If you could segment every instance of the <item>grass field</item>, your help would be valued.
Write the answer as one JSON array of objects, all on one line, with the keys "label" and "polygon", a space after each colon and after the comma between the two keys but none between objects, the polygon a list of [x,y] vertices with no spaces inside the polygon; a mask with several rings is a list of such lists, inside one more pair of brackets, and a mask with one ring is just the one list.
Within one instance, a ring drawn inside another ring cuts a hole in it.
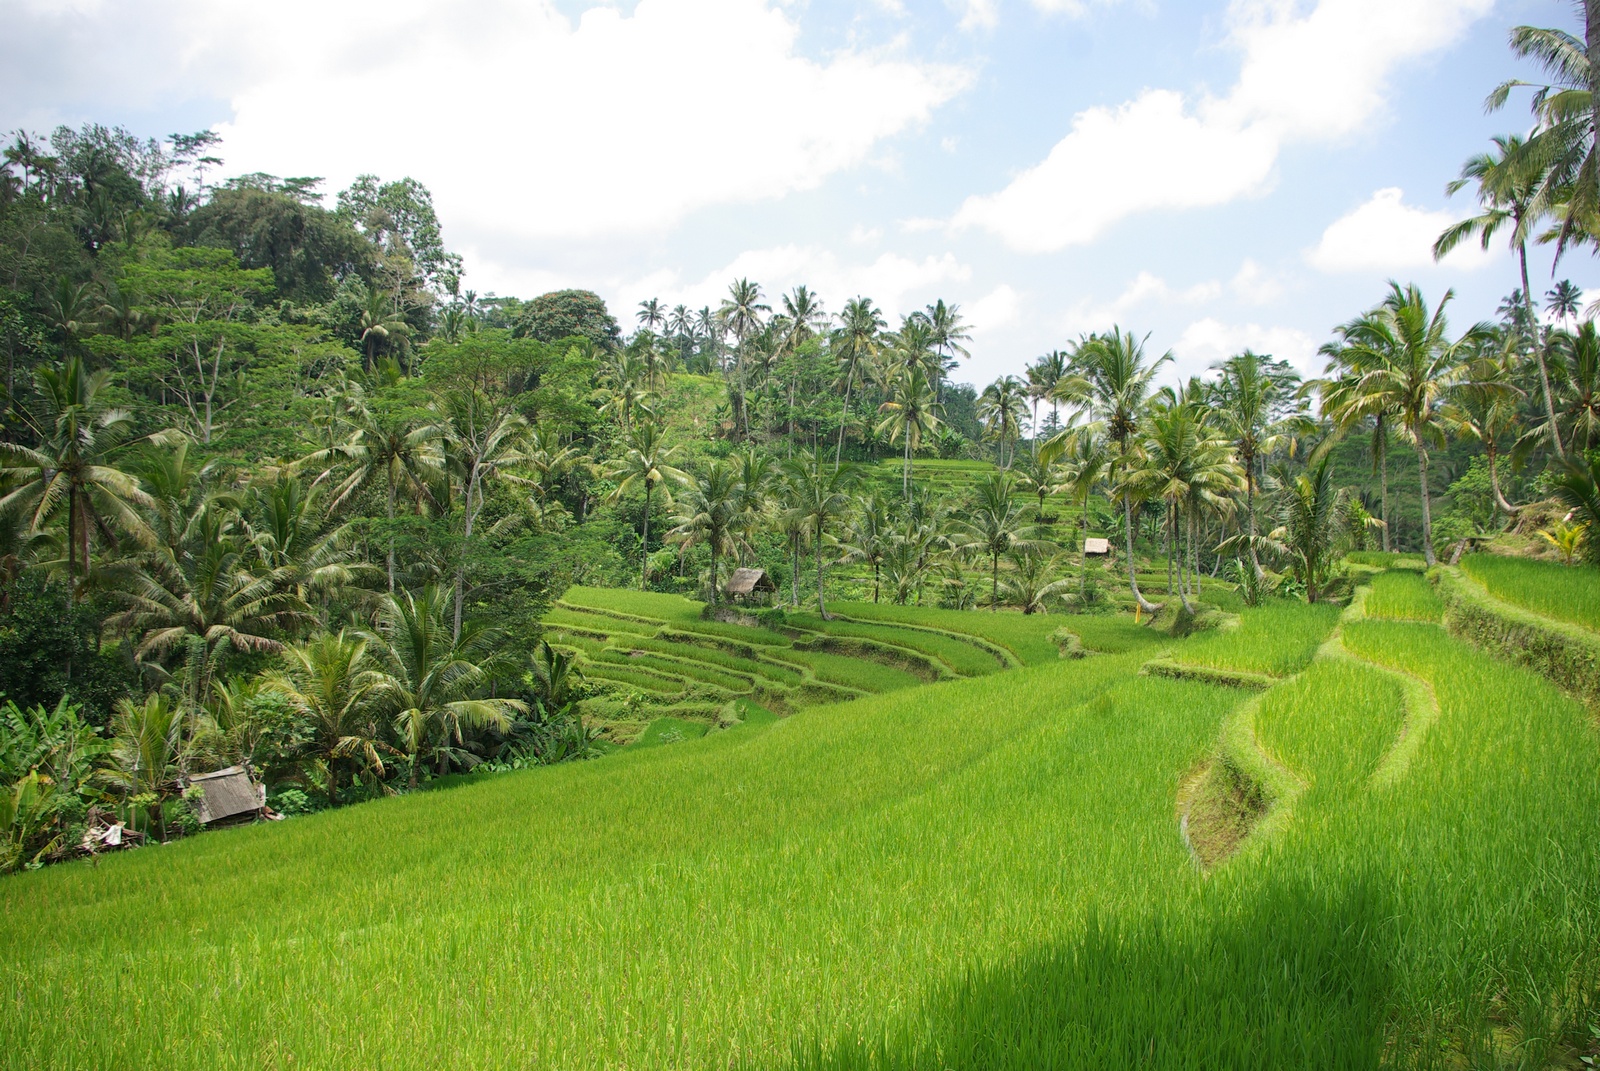
[{"label": "grass field", "polygon": [[1397,570],[1379,574],[1371,579],[1371,589],[1365,603],[1366,615],[1376,618],[1438,622],[1443,613],[1443,604],[1424,575],[1408,570]]},{"label": "grass field", "polygon": [[1463,559],[1461,565],[1466,572],[1485,586],[1495,597],[1552,618],[1600,630],[1600,569],[1590,566],[1566,566],[1555,563],[1485,554],[1474,554]]},{"label": "grass field", "polygon": [[[1174,657],[1299,674],[1260,694],[1136,674],[1149,648],[922,686],[813,709],[705,735],[661,719],[648,732],[673,746],[625,749],[602,761],[508,774],[465,785],[25,874],[0,881],[0,1067],[183,1068],[288,1067],[1181,1068],[1581,1066],[1600,966],[1600,755],[1585,711],[1535,675],[1481,656],[1426,622],[1345,620],[1330,608],[1278,604],[1246,612],[1239,627],[1171,644]],[[1217,752],[1224,727],[1297,786],[1235,856],[1203,874],[1186,851],[1174,810],[1179,783]],[[1410,717],[1407,680],[1438,701],[1429,725]],[[1415,751],[1400,777],[1374,776],[1399,746]]]}]

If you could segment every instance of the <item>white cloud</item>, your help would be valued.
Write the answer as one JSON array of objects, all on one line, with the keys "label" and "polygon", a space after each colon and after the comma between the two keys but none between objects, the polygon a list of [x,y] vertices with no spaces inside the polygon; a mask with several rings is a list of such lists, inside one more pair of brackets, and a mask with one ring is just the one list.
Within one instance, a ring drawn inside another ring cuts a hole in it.
[{"label": "white cloud", "polygon": [[960,5],[963,11],[962,17],[959,23],[959,28],[968,31],[979,29],[986,30],[994,29],[998,22],[998,0],[961,0]]},{"label": "white cloud", "polygon": [[[363,0],[333,4],[294,0],[267,5],[211,0],[155,0],[137,5],[87,0],[88,13],[54,9],[20,18],[7,29],[26,31],[0,47],[0,60],[13,59],[33,43],[58,58],[69,38],[80,54],[43,73],[50,86],[23,84],[35,71],[0,76],[0,100],[16,92],[44,102],[53,91],[72,101],[96,92],[100,109],[125,91],[151,101],[219,97],[230,101],[234,118],[220,126],[229,170],[326,175],[335,189],[365,170],[389,177],[411,174],[429,186],[457,248],[480,246],[487,257],[529,240],[578,240],[664,231],[704,206],[779,198],[866,162],[886,139],[918,125],[968,83],[969,72],[959,67],[913,61],[890,51],[845,50],[816,61],[800,53],[798,24],[763,0],[641,0],[628,12],[597,5],[572,22],[549,0],[459,5],[437,0]],[[99,70],[92,60],[125,51],[123,36],[153,37],[134,77],[113,57]],[[760,114],[784,121],[724,122],[739,101],[760,101]],[[714,132],[714,136],[661,136],[664,121],[680,132]]]},{"label": "white cloud", "polygon": [[[1326,272],[1374,271],[1389,272],[1433,266],[1432,246],[1442,231],[1460,218],[1447,211],[1434,211],[1404,204],[1402,189],[1392,187],[1377,190],[1371,198],[1327,227],[1317,245],[1306,253],[1308,263]],[[1474,241],[1460,245],[1441,262],[1456,269],[1468,270],[1480,267],[1492,259],[1493,250],[1486,252]]]},{"label": "white cloud", "polygon": [[1311,374],[1320,369],[1316,355],[1317,345],[1311,337],[1298,329],[1252,323],[1229,325],[1210,317],[1190,323],[1173,347],[1176,373],[1185,378],[1203,373],[1212,365],[1248,348],[1258,353],[1289,361],[1303,374]]},{"label": "white cloud", "polygon": [[1082,301],[1067,309],[1061,326],[1067,335],[1107,329],[1122,322],[1130,312],[1153,305],[1196,305],[1217,299],[1223,290],[1217,281],[1206,281],[1184,288],[1174,288],[1163,279],[1147,271],[1140,271],[1117,297],[1106,303]]},{"label": "white cloud", "polygon": [[726,265],[696,280],[685,280],[675,272],[659,272],[642,278],[614,281],[606,295],[617,308],[631,308],[640,300],[657,296],[669,305],[683,303],[695,308],[720,304],[733,280],[745,277],[760,284],[770,303],[775,305],[781,294],[796,285],[807,285],[822,298],[826,312],[837,313],[849,299],[862,294],[870,296],[891,320],[942,297],[949,298],[949,286],[969,282],[973,271],[949,252],[917,259],[887,252],[869,262],[843,262],[830,249],[792,244],[743,252]]},{"label": "white cloud", "polygon": [[1237,299],[1247,304],[1262,305],[1275,303],[1282,298],[1286,288],[1280,278],[1266,273],[1254,259],[1246,258],[1229,284],[1229,289]]},{"label": "white cloud", "polygon": [[868,227],[858,224],[849,231],[848,239],[852,244],[861,245],[870,245],[875,244],[881,240],[883,233],[881,228],[875,227]]},{"label": "white cloud", "polygon": [[1118,107],[1094,107],[1074,115],[1071,130],[1043,160],[996,193],[969,197],[951,219],[952,228],[985,228],[1021,252],[1048,252],[1092,241],[1121,219],[1139,212],[1211,206],[1262,193],[1270,187],[1278,154],[1286,143],[1346,138],[1358,132],[1381,115],[1389,75],[1407,62],[1454,43],[1472,21],[1489,11],[1494,0],[1322,0],[1306,14],[1289,0],[1234,0],[1229,10],[1229,43],[1243,55],[1238,81],[1226,96],[1187,97],[1172,90],[1148,89]]},{"label": "white cloud", "polygon": [[961,313],[976,333],[995,330],[1013,324],[1019,316],[1022,296],[1008,284],[1001,284],[985,295],[962,307]]}]

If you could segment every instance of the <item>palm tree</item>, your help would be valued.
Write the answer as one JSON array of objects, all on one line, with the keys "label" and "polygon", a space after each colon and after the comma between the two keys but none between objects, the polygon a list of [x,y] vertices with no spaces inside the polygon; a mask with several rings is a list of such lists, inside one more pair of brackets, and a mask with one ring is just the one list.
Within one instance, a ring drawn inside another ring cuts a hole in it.
[{"label": "palm tree", "polygon": [[873,603],[880,602],[881,568],[893,538],[893,520],[888,506],[879,493],[875,491],[860,501],[840,545],[846,560],[865,562],[871,565],[873,572]]},{"label": "palm tree", "polygon": [[453,629],[459,634],[462,620],[466,561],[470,552],[475,520],[483,505],[486,483],[508,468],[526,460],[523,448],[528,427],[527,421],[520,413],[493,404],[476,390],[452,392],[446,399],[448,418],[446,425],[449,460],[461,487],[463,503],[463,537],[455,571]]},{"label": "palm tree", "polygon": [[415,788],[424,751],[430,749],[440,775],[447,771],[451,760],[462,756],[463,728],[505,729],[514,714],[527,711],[522,700],[479,697],[490,678],[499,635],[475,621],[465,622],[460,634],[453,636],[447,621],[450,599],[448,591],[429,584],[419,593],[405,591],[382,598],[374,638],[382,669],[371,696],[376,708],[390,715],[395,729],[412,760],[408,787]]},{"label": "palm tree", "polygon": [[900,369],[890,385],[891,397],[879,407],[884,416],[877,429],[879,434],[887,434],[891,443],[898,436],[904,445],[903,490],[908,501],[911,495],[913,456],[925,437],[938,428],[942,410],[924,367],[919,363]]},{"label": "palm tree", "polygon": [[1565,324],[1577,317],[1582,297],[1582,290],[1569,280],[1562,280],[1546,293],[1546,312],[1559,318]]},{"label": "palm tree", "polygon": [[1453,342],[1449,340],[1445,309],[1454,295],[1450,290],[1431,314],[1425,298],[1414,284],[1403,289],[1392,282],[1390,296],[1377,308],[1340,329],[1354,353],[1359,374],[1349,395],[1332,415],[1338,423],[1347,423],[1354,417],[1381,412],[1394,412],[1404,438],[1414,447],[1418,461],[1422,508],[1423,550],[1428,565],[1437,564],[1432,541],[1431,494],[1428,484],[1428,443],[1443,441],[1446,425],[1440,409],[1445,397],[1466,379],[1463,358],[1472,347],[1493,336],[1491,326],[1481,323]]},{"label": "palm tree", "polygon": [[1014,470],[1017,476],[1020,490],[1037,497],[1036,520],[1043,522],[1045,518],[1045,501],[1048,496],[1059,491],[1062,463],[1068,451],[1069,443],[1065,437],[1055,436],[1042,445],[1037,445],[1034,454],[1024,457],[1023,463]]},{"label": "palm tree", "polygon": [[978,401],[977,412],[979,419],[985,422],[988,437],[999,442],[1001,468],[1008,468],[1011,460],[1006,453],[1006,444],[1015,442],[1021,436],[1021,421],[1027,412],[1027,390],[1017,376],[1006,376],[998,379],[985,388]]},{"label": "palm tree", "polygon": [[1058,441],[1065,443],[1067,449],[1063,459],[1060,486],[1080,508],[1080,594],[1086,589],[1087,567],[1088,510],[1089,502],[1095,491],[1104,481],[1113,460],[1096,425],[1091,424],[1061,432],[1046,444],[1047,448]]},{"label": "palm tree", "polygon": [[[647,589],[649,523],[654,488],[668,481],[684,484],[688,475],[671,464],[677,453],[676,447],[666,447],[657,424],[647,422],[636,427],[626,453],[606,466],[607,478],[617,481],[617,485],[607,499],[614,502],[642,483],[645,491],[645,506],[641,550],[640,591]],[[663,488],[670,505],[671,501],[670,490]]]},{"label": "palm tree", "polygon": [[130,801],[146,800],[146,828],[157,827],[163,840],[166,834],[162,801],[172,795],[177,786],[185,720],[179,708],[164,694],[152,693],[141,704],[125,698],[118,701],[112,721],[113,744],[110,753],[111,762],[100,777]]},{"label": "palm tree", "polygon": [[65,276],[58,278],[47,299],[45,316],[48,324],[54,331],[65,353],[70,354],[78,350],[82,337],[94,331],[96,309],[91,289],[87,284],[75,283]]},{"label": "palm tree", "polygon": [[363,405],[348,409],[343,418],[353,431],[345,445],[313,453],[301,460],[300,465],[342,461],[352,464],[352,472],[336,487],[330,509],[336,511],[345,507],[372,479],[381,477],[385,486],[388,535],[386,559],[388,590],[394,592],[396,571],[394,525],[397,496],[403,488],[414,498],[437,501],[431,487],[445,467],[441,443],[447,433],[441,424],[426,424],[399,413],[375,414]]},{"label": "palm tree", "polygon": [[965,358],[970,356],[969,351],[961,344],[971,340],[971,336],[959,312],[959,305],[947,304],[940,298],[933,305],[927,306],[924,315],[929,327],[930,343],[938,359],[938,366],[933,377],[936,388],[936,399],[942,402],[942,386],[947,371],[954,366],[956,355]]},{"label": "palm tree", "polygon": [[[1188,569],[1188,554],[1181,545],[1180,522],[1188,522],[1185,530],[1191,537],[1194,515],[1203,507],[1219,508],[1241,480],[1226,441],[1215,436],[1201,419],[1195,406],[1180,404],[1159,406],[1150,416],[1142,454],[1145,464],[1128,477],[1142,499],[1162,499],[1166,504],[1168,594],[1172,594],[1174,554],[1179,553],[1183,571]],[[1188,599],[1187,577],[1180,577],[1177,591],[1185,609],[1193,611]]]},{"label": "palm tree", "polygon": [[763,313],[770,312],[770,306],[761,303],[762,294],[759,286],[744,277],[731,284],[728,298],[723,301],[718,313],[718,318],[734,336],[736,341],[735,362],[734,423],[736,428],[743,422],[744,432],[748,435],[748,415],[745,404],[746,383],[745,374],[745,361],[747,341],[761,330]]},{"label": "palm tree", "polygon": [[839,362],[841,371],[839,383],[843,391],[843,402],[835,464],[836,469],[842,461],[842,446],[848,421],[851,390],[864,379],[864,373],[875,357],[879,339],[886,326],[880,312],[867,297],[858,296],[847,303],[840,317],[840,327],[834,332],[832,349]]},{"label": "palm tree", "polygon": [[382,740],[373,699],[383,675],[368,662],[368,638],[343,632],[325,633],[304,644],[289,647],[285,653],[286,667],[267,676],[267,686],[282,695],[309,726],[310,735],[300,752],[322,776],[330,808],[338,805],[341,765],[353,759],[359,768],[384,776],[383,752],[394,753]]},{"label": "palm tree", "polygon": [[1247,534],[1252,569],[1258,579],[1263,574],[1255,544],[1256,532],[1255,499],[1260,464],[1284,446],[1293,443],[1296,435],[1311,429],[1296,395],[1298,376],[1269,366],[1269,361],[1247,349],[1217,366],[1219,375],[1211,390],[1212,415],[1224,436],[1229,439],[1244,477]]},{"label": "palm tree", "polygon": [[256,570],[285,570],[286,582],[302,600],[309,601],[313,595],[334,595],[352,586],[374,568],[361,561],[353,542],[353,524],[334,524],[324,504],[323,488],[316,485],[309,486],[299,477],[283,470],[271,484],[251,488],[244,504],[243,517],[244,530],[257,560]]},{"label": "palm tree", "polygon": [[1583,544],[1591,561],[1600,564],[1600,458],[1591,458],[1583,462],[1570,460],[1552,483],[1556,496],[1569,506],[1575,519],[1584,530]]},{"label": "palm tree", "polygon": [[1506,500],[1500,485],[1498,463],[1500,438],[1514,430],[1519,420],[1517,403],[1524,393],[1513,384],[1512,349],[1509,341],[1501,355],[1483,354],[1472,359],[1468,380],[1454,392],[1454,404],[1443,409],[1441,419],[1448,431],[1460,438],[1475,439],[1484,444],[1493,500],[1497,507],[1512,518],[1517,510]]},{"label": "palm tree", "polygon": [[0,478],[10,489],[0,500],[0,511],[27,510],[32,529],[42,530],[65,511],[68,578],[89,573],[91,538],[96,535],[114,545],[120,530],[147,544],[154,539],[138,508],[153,506],[153,500],[138,486],[137,479],[115,466],[115,452],[134,441],[134,418],[127,411],[108,407],[104,396],[112,375],[108,369],[90,373],[75,355],[56,367],[39,369],[36,376],[42,400],[42,412],[23,415],[39,442],[35,447],[0,441]]},{"label": "palm tree", "polygon": [[1314,458],[1305,471],[1285,483],[1279,498],[1278,512],[1279,526],[1268,536],[1268,545],[1289,560],[1292,574],[1305,586],[1308,602],[1316,602],[1335,558],[1339,542],[1347,530],[1348,495],[1334,487],[1331,472],[1331,454],[1324,453],[1320,458]]},{"label": "palm tree", "polygon": [[365,293],[362,302],[359,326],[360,330],[359,341],[363,348],[365,370],[370,372],[373,368],[377,352],[380,348],[387,348],[392,343],[401,344],[409,336],[410,327],[394,310],[396,298],[372,286]]},{"label": "palm tree", "polygon": [[703,543],[708,547],[711,561],[710,584],[710,601],[714,606],[720,601],[719,562],[721,556],[736,553],[743,488],[739,481],[739,470],[735,465],[721,459],[711,461],[703,475],[691,478],[678,502],[679,510],[674,519],[676,525],[667,536],[687,548]]},{"label": "palm tree", "polygon": [[1005,554],[1034,547],[1036,529],[1025,521],[1024,509],[1016,504],[1016,480],[1009,472],[997,471],[978,481],[974,488],[975,496],[963,516],[956,521],[952,538],[958,550],[983,554],[991,558],[991,611],[997,610],[999,603],[998,560]]},{"label": "palm tree", "polygon": [[1050,599],[1059,599],[1071,586],[1071,579],[1061,576],[1062,556],[1033,547],[1012,552],[1010,556],[1013,567],[1004,586],[1025,615],[1044,611]]},{"label": "palm tree", "polygon": [[825,620],[830,619],[825,607],[823,587],[824,565],[822,547],[831,537],[830,530],[834,523],[848,512],[852,505],[851,491],[859,477],[855,466],[844,466],[830,471],[824,464],[822,454],[808,456],[789,459],[780,467],[785,487],[786,512],[796,530],[812,536],[815,555],[818,613]]},{"label": "palm tree", "polygon": [[1151,614],[1160,607],[1147,601],[1138,588],[1133,547],[1133,497],[1126,476],[1138,445],[1137,437],[1155,373],[1172,358],[1170,351],[1151,362],[1145,357],[1144,342],[1115,326],[1110,334],[1092,336],[1077,347],[1075,355],[1076,372],[1063,381],[1056,391],[1063,402],[1091,415],[1115,449],[1109,471],[1111,485],[1123,501],[1125,534],[1130,588],[1140,609]]},{"label": "palm tree", "polygon": [[653,331],[665,324],[668,319],[663,305],[656,297],[639,302],[638,307],[637,319],[641,327],[646,330]]},{"label": "palm tree", "polygon": [[1335,421],[1336,429],[1341,433],[1371,418],[1370,453],[1374,472],[1380,479],[1380,525],[1382,536],[1382,549],[1387,554],[1391,548],[1388,457],[1394,414],[1384,409],[1355,409],[1351,403],[1366,366],[1370,363],[1369,356],[1350,344],[1344,335],[1348,324],[1333,329],[1340,338],[1322,346],[1319,351],[1328,358],[1324,377],[1306,385],[1318,390],[1322,417],[1332,419],[1334,414],[1346,414],[1344,419]]},{"label": "palm tree", "polygon": [[1559,373],[1557,418],[1560,434],[1565,440],[1569,453],[1575,456],[1583,455],[1600,443],[1600,339],[1593,322],[1584,322],[1575,333],[1559,332],[1552,337],[1551,352],[1557,356]]},{"label": "palm tree", "polygon": [[1436,240],[1433,251],[1437,261],[1467,238],[1476,236],[1485,250],[1497,233],[1509,224],[1511,244],[1519,259],[1525,320],[1540,377],[1544,403],[1551,433],[1551,445],[1559,459],[1565,456],[1558,436],[1554,432],[1554,413],[1548,368],[1541,341],[1537,336],[1538,313],[1533,300],[1527,265],[1527,239],[1538,218],[1537,195],[1541,172],[1532,169],[1524,140],[1515,135],[1493,137],[1498,154],[1477,154],[1463,165],[1460,176],[1446,187],[1451,195],[1470,183],[1476,183],[1482,212],[1450,226]]}]

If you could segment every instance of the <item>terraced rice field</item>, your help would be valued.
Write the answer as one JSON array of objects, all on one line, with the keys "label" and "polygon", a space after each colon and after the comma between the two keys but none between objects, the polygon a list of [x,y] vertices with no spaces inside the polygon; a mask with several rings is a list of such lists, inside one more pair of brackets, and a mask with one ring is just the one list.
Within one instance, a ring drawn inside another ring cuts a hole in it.
[{"label": "terraced rice field", "polygon": [[[627,749],[602,761],[501,775],[447,792],[424,793],[9,878],[0,885],[0,1067],[723,1067],[744,1069],[1578,1067],[1593,1052],[1594,997],[1600,974],[1600,749],[1586,711],[1533,673],[1484,657],[1429,623],[1285,604],[1246,612],[1239,628],[1161,645],[1173,660],[1286,675],[1260,693],[1137,674],[1154,647],[949,680],[809,709],[658,748]],[[1231,852],[1207,859],[1186,835],[1184,785],[1215,769],[1228,769],[1250,820]]]},{"label": "terraced rice field", "polygon": [[1460,566],[1497,598],[1551,618],[1600,631],[1600,568],[1582,565],[1566,566],[1551,562],[1486,554],[1474,554],[1463,559]]}]

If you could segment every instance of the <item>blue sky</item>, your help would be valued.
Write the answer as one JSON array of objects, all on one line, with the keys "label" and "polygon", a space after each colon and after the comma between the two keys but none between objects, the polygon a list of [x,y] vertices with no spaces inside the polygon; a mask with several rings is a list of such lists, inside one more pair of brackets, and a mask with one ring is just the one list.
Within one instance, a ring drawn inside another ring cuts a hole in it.
[{"label": "blue sky", "polygon": [[[981,384],[1086,331],[1120,324],[1177,353],[1176,372],[1196,372],[1245,345],[1318,368],[1314,352],[1332,326],[1380,299],[1387,278],[1419,282],[1436,299],[1453,286],[1456,324],[1487,317],[1517,281],[1514,260],[1501,248],[1432,264],[1426,248],[1440,227],[1472,210],[1468,192],[1446,199],[1444,185],[1490,136],[1529,125],[1523,101],[1486,116],[1481,101],[1499,80],[1535,74],[1512,61],[1505,37],[1515,23],[1573,26],[1572,5],[1551,0],[1250,0],[1210,4],[1120,0],[863,1],[655,0],[599,6],[569,0],[451,4],[433,0],[250,4],[197,0],[0,0],[0,127],[35,129],[95,119],[154,136],[212,126],[223,135],[227,170],[326,175],[333,190],[363,171],[417,177],[434,191],[449,244],[466,256],[467,286],[526,297],[562,285],[597,289],[626,323],[640,298],[714,305],[734,276],[749,275],[771,294],[808,282],[834,311],[859,292],[898,315],[939,298],[958,303],[973,326],[972,360],[960,376]],[[1576,253],[1557,276],[1600,286],[1591,256]],[[1549,253],[1533,253],[1534,289],[1551,285]]]}]

